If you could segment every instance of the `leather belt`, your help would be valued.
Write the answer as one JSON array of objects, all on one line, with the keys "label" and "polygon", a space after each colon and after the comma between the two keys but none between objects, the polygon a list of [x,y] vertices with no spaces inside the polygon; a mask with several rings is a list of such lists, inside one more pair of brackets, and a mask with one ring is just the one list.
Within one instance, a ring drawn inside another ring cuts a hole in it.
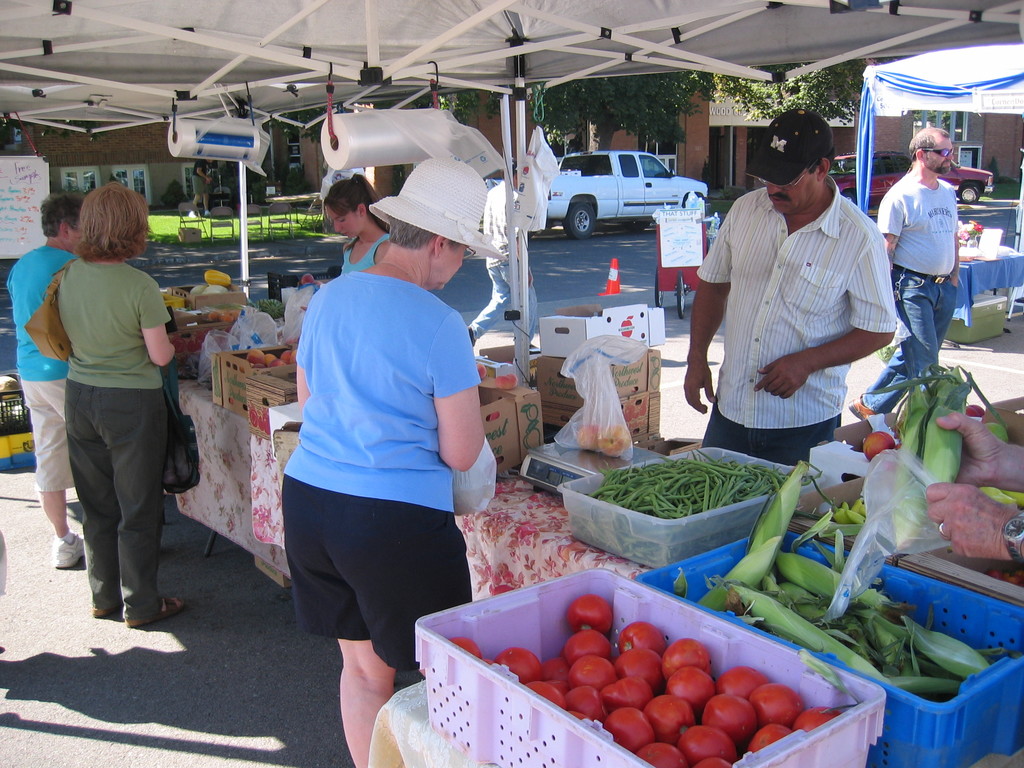
[{"label": "leather belt", "polygon": [[893,271],[899,270],[899,271],[927,280],[934,282],[936,284],[942,284],[950,280],[950,274],[939,275],[935,275],[920,273],[909,269],[899,265],[894,265]]}]

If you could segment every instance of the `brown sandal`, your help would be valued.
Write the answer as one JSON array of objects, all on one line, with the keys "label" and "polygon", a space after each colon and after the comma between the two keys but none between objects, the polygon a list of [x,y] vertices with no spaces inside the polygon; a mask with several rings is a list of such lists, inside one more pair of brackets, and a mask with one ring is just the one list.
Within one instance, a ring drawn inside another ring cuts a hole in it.
[{"label": "brown sandal", "polygon": [[155,615],[147,618],[139,619],[125,619],[126,625],[130,628],[137,628],[171,617],[182,611],[186,605],[180,598],[162,598],[161,603],[161,611]]},{"label": "brown sandal", "polygon": [[99,619],[110,617],[121,612],[123,607],[119,605],[114,607],[103,609],[94,607],[92,610],[92,617]]}]

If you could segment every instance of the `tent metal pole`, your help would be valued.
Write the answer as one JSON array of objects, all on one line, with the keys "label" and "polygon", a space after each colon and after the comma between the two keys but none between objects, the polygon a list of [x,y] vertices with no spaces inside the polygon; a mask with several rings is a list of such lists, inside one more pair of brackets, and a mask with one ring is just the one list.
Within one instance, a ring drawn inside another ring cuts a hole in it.
[{"label": "tent metal pole", "polygon": [[[526,233],[518,216],[516,216],[515,239],[517,246],[515,251],[517,260],[510,265],[512,304],[513,309],[519,311],[519,321],[514,324],[515,358],[517,362],[518,375],[529,381],[531,339],[529,333],[532,321],[528,299],[529,277],[529,256]],[[515,80],[516,108],[516,158],[520,169],[526,164],[526,93],[525,78],[518,76]],[[510,239],[510,255],[512,251]]]},{"label": "tent metal pole", "polygon": [[247,180],[247,170],[245,164],[239,160],[238,166],[239,212],[239,237],[240,251],[241,285],[247,296],[249,295],[250,282],[248,252],[248,239]]},{"label": "tent metal pole", "polygon": [[[509,266],[508,270],[511,305],[512,310],[521,309],[522,304],[519,299],[518,284],[521,278],[522,261],[527,258],[516,235],[514,202],[513,147],[511,127],[511,115],[508,95],[502,95],[500,105],[502,140],[502,148],[505,170],[506,210],[506,233],[509,255]],[[519,323],[513,323],[514,333],[514,355],[516,374],[520,385],[528,380],[528,353],[525,358],[521,356],[518,334],[515,330]]]}]

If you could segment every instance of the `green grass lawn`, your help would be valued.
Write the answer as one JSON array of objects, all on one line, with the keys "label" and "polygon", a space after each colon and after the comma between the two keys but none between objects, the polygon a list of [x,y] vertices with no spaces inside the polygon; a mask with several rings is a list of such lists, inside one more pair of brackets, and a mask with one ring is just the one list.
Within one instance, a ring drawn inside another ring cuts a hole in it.
[{"label": "green grass lawn", "polygon": [[[181,224],[176,211],[154,211],[149,215],[150,241],[163,244],[179,244],[179,228]],[[210,238],[210,219],[196,219],[188,221],[188,226],[200,228],[203,232],[203,240],[198,243],[191,243],[190,246],[199,247],[237,241],[238,236],[239,222],[237,217],[234,221],[234,230],[217,228],[213,230],[214,238]],[[321,238],[326,235],[319,229],[319,220],[315,223],[303,223],[301,214],[293,213],[292,217],[293,223],[291,237],[286,230],[275,227],[273,239],[306,239]],[[249,232],[249,242],[266,242],[270,240],[268,218],[264,215],[261,219],[262,227],[251,226]]]}]

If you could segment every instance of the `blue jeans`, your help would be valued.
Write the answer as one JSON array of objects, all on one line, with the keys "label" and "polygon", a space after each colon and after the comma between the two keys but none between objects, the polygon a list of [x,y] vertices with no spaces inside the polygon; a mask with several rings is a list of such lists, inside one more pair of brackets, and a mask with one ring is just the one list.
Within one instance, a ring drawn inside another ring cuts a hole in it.
[{"label": "blue jeans", "polygon": [[899,346],[877,380],[862,397],[863,404],[877,413],[890,413],[906,391],[901,389],[878,394],[878,390],[917,378],[930,366],[938,362],[939,349],[949,327],[956,304],[957,288],[949,281],[939,284],[897,267],[892,271],[897,312],[910,334]]},{"label": "blue jeans", "polygon": [[[475,338],[479,338],[490,329],[499,321],[504,319],[504,311],[511,306],[511,290],[509,282],[509,264],[507,260],[487,267],[492,284],[492,295],[489,303],[472,322],[470,326]],[[528,289],[528,300],[530,319],[529,336],[532,340],[536,333],[539,320],[537,310],[537,295],[532,283]]]},{"label": "blue jeans", "polygon": [[741,453],[776,463],[793,465],[798,461],[808,461],[810,449],[819,443],[833,440],[833,433],[840,424],[840,414],[819,423],[793,428],[763,429],[749,428],[723,417],[714,404],[701,447],[714,447]]}]

